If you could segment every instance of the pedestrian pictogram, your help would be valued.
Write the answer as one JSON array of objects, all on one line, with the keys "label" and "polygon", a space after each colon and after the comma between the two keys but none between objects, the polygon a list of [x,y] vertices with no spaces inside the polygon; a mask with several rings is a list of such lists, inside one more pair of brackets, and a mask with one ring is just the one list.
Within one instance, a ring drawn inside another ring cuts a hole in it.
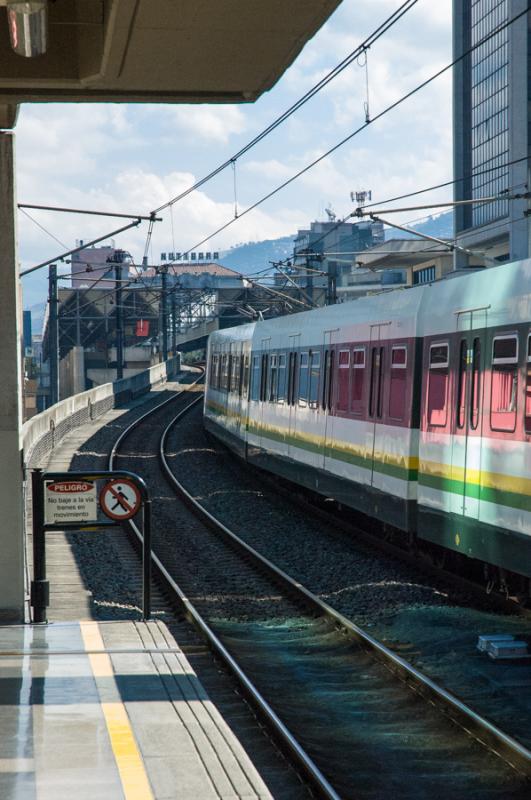
[{"label": "pedestrian pictogram", "polygon": [[127,479],[114,479],[105,484],[100,493],[100,505],[103,512],[110,518],[117,521],[122,521],[129,520],[137,514],[141,507],[142,499],[139,490],[133,482]]}]

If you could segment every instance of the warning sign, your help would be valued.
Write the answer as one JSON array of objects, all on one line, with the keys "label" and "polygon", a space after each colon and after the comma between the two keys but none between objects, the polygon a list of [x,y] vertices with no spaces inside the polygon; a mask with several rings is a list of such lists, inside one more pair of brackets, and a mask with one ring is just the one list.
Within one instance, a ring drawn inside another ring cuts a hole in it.
[{"label": "warning sign", "polygon": [[124,521],[132,518],[137,514],[141,506],[142,499],[139,491],[135,484],[131,481],[126,479],[116,479],[105,484],[100,493],[100,504],[103,511],[109,518],[119,521]]},{"label": "warning sign", "polygon": [[45,524],[77,523],[85,523],[97,520],[97,499],[95,482],[89,481],[61,480],[63,481],[45,482]]}]

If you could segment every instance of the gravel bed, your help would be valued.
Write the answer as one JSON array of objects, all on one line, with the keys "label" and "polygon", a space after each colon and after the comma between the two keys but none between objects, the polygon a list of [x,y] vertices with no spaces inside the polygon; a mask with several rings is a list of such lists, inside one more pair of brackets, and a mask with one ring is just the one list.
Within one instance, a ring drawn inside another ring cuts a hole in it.
[{"label": "gravel bed", "polygon": [[531,667],[528,663],[508,664],[495,663],[475,650],[478,634],[502,632],[531,637],[531,623],[527,617],[510,616],[478,608],[477,599],[424,575],[421,570],[339,533],[333,522],[329,524],[309,514],[282,497],[203,431],[200,407],[186,416],[186,422],[175,429],[168,441],[169,461],[176,475],[198,500],[256,549],[348,617],[392,648],[501,727],[531,747]]},{"label": "gravel bed", "polygon": [[[184,592],[221,637],[286,722],[345,798],[385,798],[392,780],[396,798],[429,798],[444,781],[453,797],[482,798],[524,798],[526,794],[518,777],[471,739],[456,730],[446,718],[393,678],[390,682],[388,671],[339,633],[327,621],[303,615],[297,605],[284,597],[272,584],[200,522],[173,495],[161,478],[157,455],[159,435],[175,412],[166,408],[130,435],[122,447],[118,464],[141,474],[151,488],[153,504],[153,548]],[[423,770],[418,769],[419,752],[426,762]],[[449,758],[453,763],[450,776],[448,769]]]}]

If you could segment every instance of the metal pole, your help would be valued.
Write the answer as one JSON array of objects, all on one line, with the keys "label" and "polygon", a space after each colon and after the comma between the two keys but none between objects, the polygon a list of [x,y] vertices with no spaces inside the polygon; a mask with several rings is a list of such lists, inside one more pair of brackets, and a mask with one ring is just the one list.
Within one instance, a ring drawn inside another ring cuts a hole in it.
[{"label": "metal pole", "polygon": [[161,276],[162,280],[162,294],[161,298],[162,310],[162,316],[161,320],[162,328],[162,359],[164,362],[168,360],[168,316],[167,293],[167,280],[168,276],[167,269],[163,268]]},{"label": "metal pole", "polygon": [[122,264],[116,264],[115,269],[115,276],[116,286],[115,291],[116,313],[116,358],[117,380],[123,379],[123,320],[122,297]]},{"label": "metal pole", "polygon": [[49,269],[49,352],[50,374],[50,405],[57,403],[60,397],[59,380],[59,337],[58,314],[57,281],[57,269],[56,265],[51,265]]},{"label": "metal pole", "polygon": [[172,356],[175,358],[177,350],[177,338],[176,315],[176,304],[175,287],[172,292],[171,299],[171,305],[172,327]]},{"label": "metal pole", "polygon": [[143,619],[146,620],[150,618],[151,614],[151,510],[151,499],[145,499],[143,509]]},{"label": "metal pole", "polygon": [[45,536],[44,523],[44,506],[42,470],[36,469],[31,472],[32,488],[32,517],[33,539],[33,570],[34,578],[31,583],[30,600],[33,611],[33,621],[38,623],[46,622],[46,609],[49,604],[49,583],[46,578]]}]

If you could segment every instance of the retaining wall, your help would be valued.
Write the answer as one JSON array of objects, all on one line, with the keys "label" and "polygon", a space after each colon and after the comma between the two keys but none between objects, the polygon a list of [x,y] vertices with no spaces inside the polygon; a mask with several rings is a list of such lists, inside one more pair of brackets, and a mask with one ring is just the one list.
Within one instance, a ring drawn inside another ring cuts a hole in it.
[{"label": "retaining wall", "polygon": [[112,408],[148,392],[151,388],[175,377],[180,370],[180,357],[178,353],[177,356],[131,377],[112,383],[108,383],[69,397],[30,419],[23,425],[22,438],[23,461],[25,467],[37,466],[42,459],[67,433],[90,420],[95,419]]}]

